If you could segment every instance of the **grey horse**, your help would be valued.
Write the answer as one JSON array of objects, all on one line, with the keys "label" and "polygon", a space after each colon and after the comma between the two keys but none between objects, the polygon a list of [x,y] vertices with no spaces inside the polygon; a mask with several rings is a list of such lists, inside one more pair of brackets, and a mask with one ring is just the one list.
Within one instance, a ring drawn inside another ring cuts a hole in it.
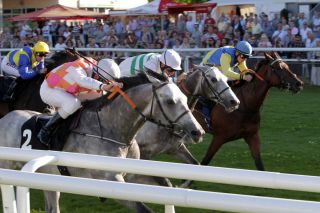
[{"label": "grey horse", "polygon": [[[231,112],[239,107],[240,102],[227,83],[227,79],[216,67],[200,66],[195,66],[194,71],[186,76],[185,81],[179,84],[180,89],[186,93],[189,97],[190,103],[199,97],[214,101],[224,106],[226,111]],[[200,164],[192,155],[185,145],[195,143],[187,137],[182,138],[178,135],[175,135],[156,125],[150,122],[146,122],[140,130],[135,138],[139,146],[141,159],[150,159],[156,155],[163,153],[165,153],[173,155],[181,161],[185,163],[194,164]],[[149,177],[130,174],[125,177],[128,182],[151,183],[157,182],[155,183],[166,186],[173,186],[167,178],[155,177]]]},{"label": "grey horse", "polygon": [[[111,102],[107,103],[105,96],[89,104],[90,106],[84,108],[77,128],[71,132],[62,151],[113,156],[128,158],[139,158],[139,147],[133,139],[137,132],[142,126],[148,120],[166,128],[178,135],[185,135],[196,142],[201,141],[204,131],[200,125],[193,116],[188,107],[186,97],[179,89],[176,85],[170,82],[164,82],[159,80],[160,76],[154,77],[143,74],[133,77],[122,78],[118,80],[123,83],[127,96],[136,104],[136,108],[129,104],[119,95],[112,100]],[[0,120],[0,145],[7,147],[19,147],[19,143],[21,139],[21,128],[22,124],[38,112],[28,111],[12,111]],[[77,176],[90,178],[111,180],[124,182],[123,173],[101,171],[76,168],[70,168],[69,171],[72,176]],[[46,210],[47,213],[59,213],[59,192],[45,192]],[[119,202],[136,212],[153,212],[144,203],[120,200]],[[15,168],[23,166],[15,162],[1,161],[0,166],[4,168]],[[58,174],[58,169],[54,166],[48,166],[42,168],[41,172]],[[83,136],[84,133],[97,136],[95,137]]]}]

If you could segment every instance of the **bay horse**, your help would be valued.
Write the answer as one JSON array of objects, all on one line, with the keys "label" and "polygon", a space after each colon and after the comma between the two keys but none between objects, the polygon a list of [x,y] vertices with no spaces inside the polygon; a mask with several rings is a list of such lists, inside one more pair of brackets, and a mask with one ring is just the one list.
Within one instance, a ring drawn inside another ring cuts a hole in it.
[{"label": "bay horse", "polygon": [[[200,66],[195,65],[193,71],[189,73],[184,77],[185,79],[179,82],[178,85],[182,92],[186,94],[188,98],[189,108],[193,103],[193,99],[197,99],[199,97],[214,101],[223,106],[226,111],[230,112],[238,108],[240,102],[227,83],[227,79],[216,67]],[[186,145],[195,143],[193,141],[187,140],[188,138],[178,136],[173,134],[165,129],[150,122],[147,122],[140,130],[135,138],[140,148],[140,158],[148,160],[157,155],[162,153],[166,153],[174,156],[185,163],[194,164],[200,164],[192,155],[187,148]],[[172,186],[172,185],[168,178],[156,177],[149,177],[138,175],[127,175],[126,178],[129,182],[147,183],[154,183],[154,182],[163,186]]]},{"label": "bay horse", "polygon": [[[45,74],[41,74],[31,79],[23,80],[17,77],[17,84],[15,93],[16,95],[14,99],[11,103],[0,103],[0,118],[2,117],[10,111],[15,110],[26,110],[26,109],[40,112],[44,112],[49,106],[43,102],[40,96],[40,87],[45,77]],[[45,66],[48,71],[50,71],[56,67],[64,63],[73,61],[79,58],[75,55],[69,52],[70,51],[63,51],[55,52],[51,57],[45,60]],[[5,77],[0,75],[0,80]]]},{"label": "bay horse", "polygon": [[[248,145],[257,170],[265,170],[260,153],[260,138],[259,134],[260,122],[261,117],[260,112],[261,108],[269,90],[272,87],[291,91],[293,93],[297,93],[303,89],[303,82],[294,74],[292,72],[287,64],[282,60],[276,52],[264,53],[265,58],[258,63],[254,77],[253,82],[248,82],[239,87],[233,87],[233,89],[240,101],[240,105],[239,109],[230,113],[226,113],[221,106],[214,106],[210,115],[213,132],[207,129],[205,125],[202,125],[207,133],[213,134],[213,138],[201,163],[203,165],[208,165],[221,146],[227,142],[243,138]],[[201,125],[204,124],[203,119],[198,112],[193,113]]]},{"label": "bay horse", "polygon": [[[83,109],[78,126],[72,130],[66,141],[63,151],[129,158],[139,158],[139,148],[133,139],[134,137],[147,120],[165,128],[177,135],[185,135],[196,143],[203,139],[202,138],[204,131],[194,117],[188,107],[186,97],[174,83],[167,81],[163,81],[163,77],[159,75],[151,76],[144,74],[139,74],[138,76],[121,78],[116,81],[123,83],[126,94],[136,105],[135,107],[130,104],[120,95],[114,97],[112,101],[108,101],[105,96],[93,101]],[[17,110],[9,113],[0,120],[0,145],[7,147],[20,147],[20,143],[22,135],[21,126],[34,115],[39,113],[32,111],[28,111]],[[105,171],[76,168],[69,168],[69,172],[73,176],[88,177],[98,179],[103,179],[124,182],[123,174],[118,172]],[[59,192],[45,192],[46,212],[51,213],[60,213],[58,202],[59,198]],[[152,212],[152,210],[144,204],[140,202],[126,201],[121,200],[121,203],[130,209],[139,213]],[[23,164],[10,161],[0,161],[0,168],[15,168]],[[41,172],[59,174],[56,166],[48,166],[42,168]],[[30,144],[23,144],[29,147]]]}]

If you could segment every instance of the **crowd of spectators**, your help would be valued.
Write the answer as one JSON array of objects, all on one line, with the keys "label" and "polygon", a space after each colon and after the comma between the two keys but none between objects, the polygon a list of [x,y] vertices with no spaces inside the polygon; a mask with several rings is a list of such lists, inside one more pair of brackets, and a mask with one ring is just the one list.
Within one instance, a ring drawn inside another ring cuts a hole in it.
[{"label": "crowd of spectators", "polygon": [[[49,46],[58,48],[71,47],[85,47],[96,48],[100,47],[113,48],[153,48],[157,49],[166,48],[216,48],[227,45],[234,45],[240,40],[246,40],[254,47],[320,47],[320,11],[315,11],[310,20],[302,13],[281,18],[278,13],[271,18],[267,15],[263,13],[258,15],[253,13],[244,15],[228,14],[223,13],[215,20],[208,14],[197,14],[195,18],[189,15],[180,14],[175,17],[166,17],[163,21],[162,27],[160,16],[135,16],[124,18],[114,17],[104,20],[65,23],[57,21],[40,23],[21,22],[10,28],[6,27],[0,37],[0,48],[19,48],[27,45],[31,45],[40,40],[47,42]],[[104,57],[116,57],[129,56],[129,53],[105,52],[93,51],[86,54],[95,58]],[[320,58],[320,53],[290,52],[282,55],[283,57],[306,58]],[[182,53],[182,57],[185,54],[199,57],[200,53],[194,52]],[[262,54],[257,51],[256,55]]]}]

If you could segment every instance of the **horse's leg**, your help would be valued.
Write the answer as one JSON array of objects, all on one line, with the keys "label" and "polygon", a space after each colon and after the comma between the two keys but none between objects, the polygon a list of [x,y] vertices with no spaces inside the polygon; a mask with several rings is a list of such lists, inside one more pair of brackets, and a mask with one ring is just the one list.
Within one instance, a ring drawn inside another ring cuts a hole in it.
[{"label": "horse's leg", "polygon": [[255,167],[256,165],[257,170],[263,171],[265,170],[264,167],[260,153],[260,138],[258,132],[254,134],[245,138],[245,140],[249,147],[251,152],[251,155],[255,162]]},{"label": "horse's leg", "polygon": [[[185,163],[198,165],[200,164],[194,157],[183,143],[175,153],[177,158],[181,160],[181,161]],[[193,182],[192,180],[184,180],[182,184],[179,186],[182,188],[189,188]]]},{"label": "horse's leg", "polygon": [[213,157],[220,148],[225,142],[225,139],[221,137],[217,136],[214,136],[210,145],[209,146],[204,158],[202,159],[201,164],[202,165],[208,165]]},{"label": "horse's leg", "polygon": [[44,191],[45,205],[45,212],[48,213],[60,213],[59,203],[60,193],[61,192],[49,191]]},{"label": "horse's leg", "polygon": [[200,164],[198,160],[194,158],[194,157],[183,143],[174,153],[176,157],[180,160],[185,163],[198,165]]},{"label": "horse's leg", "polygon": [[[130,209],[138,213],[153,213],[153,211],[147,206],[143,203],[142,202],[138,202],[122,200],[116,200],[120,203]],[[116,176],[115,174],[114,180],[117,181],[121,182],[125,182],[122,175],[118,174]]]}]

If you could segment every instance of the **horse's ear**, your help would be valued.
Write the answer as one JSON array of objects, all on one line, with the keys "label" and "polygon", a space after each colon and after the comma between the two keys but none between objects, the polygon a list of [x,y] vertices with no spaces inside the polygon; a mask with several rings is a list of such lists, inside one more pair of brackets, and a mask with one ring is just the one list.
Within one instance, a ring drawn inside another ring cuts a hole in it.
[{"label": "horse's ear", "polygon": [[146,75],[146,76],[151,83],[155,85],[160,85],[161,83],[161,81],[157,78],[151,75],[146,72],[145,71]]},{"label": "horse's ear", "polygon": [[281,58],[279,54],[276,52],[274,52],[276,58],[279,59]]},{"label": "horse's ear", "polygon": [[273,60],[272,56],[268,53],[265,52],[264,55],[267,60]]}]

